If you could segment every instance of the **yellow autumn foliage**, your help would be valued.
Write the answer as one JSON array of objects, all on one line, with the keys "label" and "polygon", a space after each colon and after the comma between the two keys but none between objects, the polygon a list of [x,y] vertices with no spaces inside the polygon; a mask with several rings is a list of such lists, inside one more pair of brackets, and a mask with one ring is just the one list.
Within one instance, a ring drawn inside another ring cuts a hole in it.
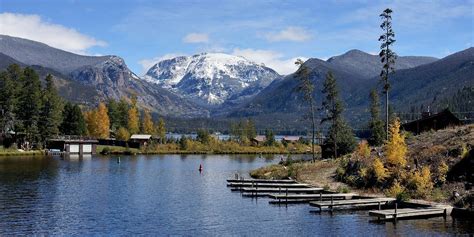
[{"label": "yellow autumn foliage", "polygon": [[429,167],[425,166],[426,167],[423,167],[421,172],[417,171],[415,171],[412,175],[408,177],[408,185],[409,189],[413,190],[416,197],[420,197],[423,198],[428,196],[431,192],[433,188],[433,183],[431,180],[431,173]]},{"label": "yellow autumn foliage", "polygon": [[103,138],[108,138],[110,134],[109,133],[110,122],[106,105],[102,102],[100,102],[97,108],[93,110],[88,111],[84,113],[84,117],[87,125],[88,135],[93,137],[100,138],[105,139]]},{"label": "yellow autumn foliage", "polygon": [[396,198],[401,195],[404,191],[405,193],[405,188],[403,186],[402,187],[398,181],[395,181],[391,187],[386,191],[387,196],[393,197]]},{"label": "yellow autumn foliage", "polygon": [[151,115],[149,110],[145,110],[144,115],[142,121],[142,132],[146,134],[154,134],[154,123],[153,123]]},{"label": "yellow autumn foliage", "polygon": [[399,119],[395,119],[393,123],[389,127],[389,139],[384,147],[385,154],[387,159],[387,163],[396,167],[401,168],[405,166],[407,162],[406,157],[407,150],[407,146],[405,143],[405,137],[400,131],[400,123]]},{"label": "yellow autumn foliage", "polygon": [[128,141],[130,137],[130,134],[126,128],[122,127],[121,127],[117,130],[116,139],[119,140],[124,141]]},{"label": "yellow autumn foliage", "polygon": [[128,111],[128,121],[127,126],[128,124],[128,130],[131,134],[135,134],[139,132],[140,131],[139,126],[139,114],[138,109],[136,106],[132,106]]},{"label": "yellow autumn foliage", "polygon": [[366,140],[362,140],[358,145],[356,151],[356,155],[358,159],[368,159],[370,156],[370,148],[367,141]]},{"label": "yellow autumn foliage", "polygon": [[387,169],[385,168],[383,163],[379,158],[375,158],[372,165],[372,169],[374,174],[375,179],[376,177],[377,182],[381,182],[386,178],[389,176]]}]

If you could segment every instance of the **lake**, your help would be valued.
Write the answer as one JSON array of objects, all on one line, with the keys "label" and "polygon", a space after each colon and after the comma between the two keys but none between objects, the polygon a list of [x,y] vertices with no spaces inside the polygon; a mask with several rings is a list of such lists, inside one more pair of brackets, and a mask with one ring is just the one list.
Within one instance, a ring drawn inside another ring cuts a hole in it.
[{"label": "lake", "polygon": [[[115,156],[110,157],[98,156],[62,158],[0,158],[0,235],[99,235],[162,235],[217,236],[239,235],[250,236],[313,236],[324,235],[329,236],[432,235],[447,235],[473,233],[472,222],[440,218],[434,218],[426,220],[402,220],[395,223],[371,223],[366,211],[313,214],[309,205],[272,206],[265,198],[254,199],[241,197],[240,193],[232,192],[226,186],[226,179],[233,177],[235,173],[248,174],[249,170],[273,163],[278,162],[279,158],[238,155],[152,155],[148,156],[122,156],[119,164]],[[202,163],[204,170],[201,174],[197,169]]]}]

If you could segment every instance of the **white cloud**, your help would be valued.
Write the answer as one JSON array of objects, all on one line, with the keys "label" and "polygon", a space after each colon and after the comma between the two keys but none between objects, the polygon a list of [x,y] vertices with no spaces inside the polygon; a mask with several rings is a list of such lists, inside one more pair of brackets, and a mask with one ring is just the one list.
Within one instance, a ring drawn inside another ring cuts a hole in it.
[{"label": "white cloud", "polygon": [[144,74],[153,66],[160,61],[173,58],[180,56],[182,56],[185,54],[171,53],[169,54],[167,54],[160,56],[148,59],[144,59],[139,61],[138,63],[142,66],[142,72],[140,73]]},{"label": "white cloud", "polygon": [[277,32],[271,32],[263,34],[264,38],[271,42],[288,41],[294,41],[299,42],[306,41],[312,38],[311,34],[308,31],[301,27],[289,27]]},{"label": "white cloud", "polygon": [[202,33],[189,33],[183,38],[183,42],[188,43],[205,43],[209,42],[209,38],[208,34]]},{"label": "white cloud", "polygon": [[241,56],[246,58],[257,63],[262,63],[278,72],[279,74],[286,75],[294,72],[297,70],[297,66],[295,64],[296,59],[299,58],[304,61],[308,59],[305,57],[301,57],[285,58],[283,54],[270,50],[263,50],[247,48],[248,49],[243,49],[235,48],[232,53],[234,55]]},{"label": "white cloud", "polygon": [[63,50],[81,54],[86,54],[87,49],[96,46],[107,46],[105,42],[80,33],[75,29],[52,23],[46,21],[37,15],[33,15],[10,13],[0,13],[0,34],[3,34],[38,41],[47,44],[52,47],[58,48]]}]

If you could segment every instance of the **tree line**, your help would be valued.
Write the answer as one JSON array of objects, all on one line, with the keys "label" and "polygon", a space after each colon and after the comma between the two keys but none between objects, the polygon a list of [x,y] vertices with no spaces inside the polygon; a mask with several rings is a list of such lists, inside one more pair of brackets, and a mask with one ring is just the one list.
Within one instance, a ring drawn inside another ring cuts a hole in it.
[{"label": "tree line", "polygon": [[68,102],[61,98],[54,84],[52,75],[47,75],[43,84],[36,70],[29,67],[22,68],[16,64],[12,64],[0,73],[0,110],[1,114],[0,125],[3,146],[8,147],[16,143],[20,147],[26,149],[43,147],[47,139],[60,135],[68,135],[87,136],[97,138],[108,138],[112,135],[121,140],[128,140],[131,134],[140,132],[155,135],[163,142],[165,138],[166,129],[164,119],[154,121],[149,110],[139,111],[135,96],[130,99],[123,98],[118,101],[111,99],[107,103],[101,102],[94,108],[89,109],[74,103]]}]

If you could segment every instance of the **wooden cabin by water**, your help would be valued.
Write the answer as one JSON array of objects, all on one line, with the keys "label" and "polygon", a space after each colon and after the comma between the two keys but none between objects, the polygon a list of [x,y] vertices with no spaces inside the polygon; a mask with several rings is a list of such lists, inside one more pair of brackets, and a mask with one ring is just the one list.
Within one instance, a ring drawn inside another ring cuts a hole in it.
[{"label": "wooden cabin by water", "polygon": [[449,127],[462,125],[462,122],[452,113],[447,109],[446,109],[441,112],[436,114],[432,114],[428,112],[424,112],[421,119],[409,122],[400,126],[403,130],[411,132],[415,134],[419,134],[426,131],[443,129]]},{"label": "wooden cabin by water", "polygon": [[96,148],[99,142],[96,140],[87,138],[75,137],[63,137],[59,138],[51,139],[47,140],[47,149],[52,150],[52,149],[57,150],[69,154],[96,154]]}]

